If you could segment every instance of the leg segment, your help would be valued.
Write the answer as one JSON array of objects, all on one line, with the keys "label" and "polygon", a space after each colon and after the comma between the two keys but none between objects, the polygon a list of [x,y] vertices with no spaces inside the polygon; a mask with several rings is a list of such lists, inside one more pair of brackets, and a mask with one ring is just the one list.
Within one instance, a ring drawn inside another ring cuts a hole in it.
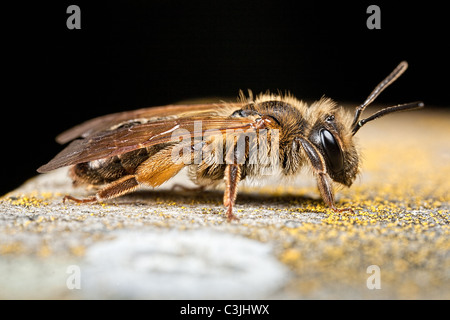
[{"label": "leg segment", "polygon": [[327,205],[335,212],[341,212],[348,211],[353,212],[352,208],[336,209],[335,202],[331,184],[330,178],[326,171],[325,161],[321,155],[315,147],[308,140],[300,138],[299,140],[304,150],[310,161],[317,178],[318,187],[321,194],[322,198]]},{"label": "leg segment", "polygon": [[205,190],[206,186],[200,185],[202,186],[192,187],[187,187],[181,184],[177,184],[179,183],[175,184],[174,184],[171,189],[172,191],[181,190],[187,192],[201,192]]},{"label": "leg segment", "polygon": [[126,175],[110,183],[100,190],[94,196],[83,199],[78,199],[71,196],[65,196],[63,201],[68,200],[74,201],[78,203],[82,203],[97,202],[118,197],[136,190],[141,183],[154,187],[157,187],[178,173],[185,165],[183,162],[176,164],[173,163],[171,158],[172,148],[165,148],[148,158],[137,166],[135,174]]},{"label": "leg segment", "polygon": [[67,200],[76,201],[74,202],[81,203],[98,202],[109,199],[115,198],[130,192],[136,190],[139,185],[134,175],[127,175],[109,184],[102,189],[97,192],[95,196],[90,197],[83,199],[78,199],[71,196],[67,195],[63,198],[63,203]]},{"label": "leg segment", "polygon": [[334,212],[349,212],[354,213],[352,209],[350,208],[337,209],[335,205],[334,194],[333,196],[332,188],[329,176],[326,173],[322,172],[318,172],[317,181],[319,190],[324,201]]},{"label": "leg segment", "polygon": [[233,208],[237,196],[238,184],[241,178],[242,165],[234,164],[228,164],[225,169],[225,182],[226,184],[224,196],[224,206],[227,207],[227,219],[229,222],[233,220],[239,220],[233,213]]},{"label": "leg segment", "polygon": [[79,199],[69,195],[65,195],[63,199],[63,203],[64,203],[68,200],[73,201],[77,203],[85,203],[96,202],[97,200],[96,196],[88,197],[90,198]]}]

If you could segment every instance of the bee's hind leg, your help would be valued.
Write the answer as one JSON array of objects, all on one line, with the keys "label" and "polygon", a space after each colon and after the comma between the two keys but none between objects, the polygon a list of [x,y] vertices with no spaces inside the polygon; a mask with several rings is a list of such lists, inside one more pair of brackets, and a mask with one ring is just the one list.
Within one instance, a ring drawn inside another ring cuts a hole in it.
[{"label": "bee's hind leg", "polygon": [[63,203],[67,200],[73,201],[79,203],[83,203],[98,202],[118,197],[125,194],[132,192],[138,188],[139,184],[136,179],[134,175],[127,175],[107,185],[96,193],[95,196],[90,197],[83,199],[78,199],[67,194],[63,199]]},{"label": "bee's hind leg", "polygon": [[65,195],[62,201],[64,203],[68,200],[73,201],[77,203],[85,203],[96,202],[97,200],[96,196],[88,197],[90,198],[79,199],[69,195]]}]

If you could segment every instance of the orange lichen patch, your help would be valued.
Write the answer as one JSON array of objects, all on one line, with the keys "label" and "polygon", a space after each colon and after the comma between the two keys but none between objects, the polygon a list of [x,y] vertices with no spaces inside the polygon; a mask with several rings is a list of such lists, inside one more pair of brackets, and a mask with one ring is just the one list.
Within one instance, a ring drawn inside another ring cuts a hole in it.
[{"label": "orange lichen patch", "polygon": [[15,254],[24,252],[24,247],[22,243],[18,242],[9,242],[7,243],[1,243],[0,246],[0,255]]}]

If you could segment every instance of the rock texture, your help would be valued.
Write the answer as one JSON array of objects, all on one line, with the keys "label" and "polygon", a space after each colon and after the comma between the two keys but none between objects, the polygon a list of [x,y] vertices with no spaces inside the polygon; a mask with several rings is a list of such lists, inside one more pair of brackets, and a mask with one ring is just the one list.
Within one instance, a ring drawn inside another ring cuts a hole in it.
[{"label": "rock texture", "polygon": [[336,190],[338,206],[352,206],[354,213],[337,214],[325,207],[318,194],[313,179],[306,173],[286,184],[270,179],[260,186],[248,184],[241,187],[235,211],[241,221],[227,224],[220,189],[200,193],[170,190],[173,183],[189,184],[183,175],[157,190],[144,190],[101,204],[61,203],[63,194],[78,196],[88,195],[89,191],[73,189],[64,169],[35,177],[19,188],[3,196],[0,202],[0,299],[79,299],[125,298],[138,299],[298,299],[308,298],[359,299],[450,299],[450,285],[450,113],[426,109],[422,111],[393,115],[368,125],[357,134],[364,158],[361,176],[352,187]]}]

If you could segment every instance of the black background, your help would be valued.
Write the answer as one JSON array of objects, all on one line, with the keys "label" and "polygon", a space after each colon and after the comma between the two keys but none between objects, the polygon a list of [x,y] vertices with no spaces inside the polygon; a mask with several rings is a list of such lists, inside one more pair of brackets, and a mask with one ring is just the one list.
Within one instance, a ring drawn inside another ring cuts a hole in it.
[{"label": "black background", "polygon": [[[36,174],[36,168],[50,160],[62,148],[53,139],[58,133],[92,117],[114,112],[165,104],[202,97],[235,97],[240,89],[251,89],[256,93],[268,90],[288,90],[300,99],[315,100],[325,95],[341,102],[361,102],[379,82],[402,60],[408,60],[410,67],[406,74],[379,97],[378,102],[394,104],[422,99],[426,104],[448,109],[449,37],[447,6],[442,2],[397,1],[393,4],[383,1],[370,2],[276,1],[130,1],[119,2],[57,1],[53,3],[18,4],[10,8],[3,7],[3,15],[7,25],[3,49],[8,55],[3,60],[5,84],[2,126],[3,147],[2,160],[3,176],[0,193],[8,192]],[[70,30],[66,28],[67,6],[77,4],[81,10],[81,30]],[[366,7],[375,3],[381,8],[381,30],[368,30]]]}]

